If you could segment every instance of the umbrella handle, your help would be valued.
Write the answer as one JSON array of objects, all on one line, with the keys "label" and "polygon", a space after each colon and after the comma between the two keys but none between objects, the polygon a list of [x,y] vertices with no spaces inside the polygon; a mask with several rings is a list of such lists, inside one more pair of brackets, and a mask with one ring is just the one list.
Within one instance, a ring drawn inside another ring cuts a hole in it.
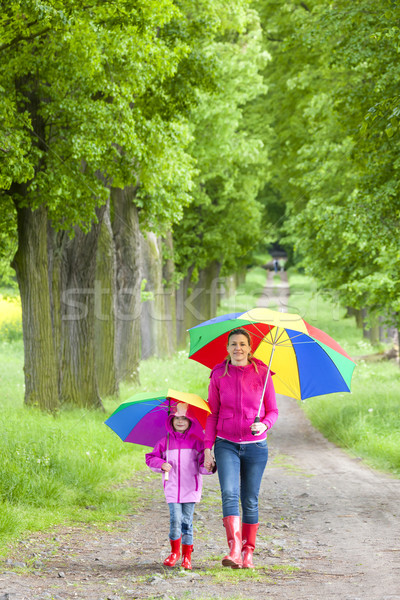
[{"label": "umbrella handle", "polygon": [[164,476],[164,480],[167,481],[169,480],[169,472],[166,471]]},{"label": "umbrella handle", "polygon": [[[259,423],[260,421],[260,417],[258,416],[256,416],[254,420],[254,423]],[[253,431],[252,430],[252,435],[256,435],[257,432]]]}]

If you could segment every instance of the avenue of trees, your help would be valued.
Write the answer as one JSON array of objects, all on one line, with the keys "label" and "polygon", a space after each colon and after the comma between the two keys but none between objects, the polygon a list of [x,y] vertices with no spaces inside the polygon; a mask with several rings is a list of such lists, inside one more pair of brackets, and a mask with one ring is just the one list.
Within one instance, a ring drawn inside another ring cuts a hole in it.
[{"label": "avenue of trees", "polygon": [[117,393],[120,380],[136,376],[140,359],[154,354],[167,356],[185,344],[187,327],[214,315],[221,285],[244,270],[258,246],[282,240],[295,261],[304,265],[324,289],[336,290],[346,306],[384,315],[398,325],[400,294],[398,160],[400,98],[397,89],[400,8],[389,0],[383,0],[379,7],[369,0],[356,2],[241,0],[99,0],[4,0],[0,20],[0,247],[3,279],[15,274],[21,294],[25,359],[25,403],[53,412],[66,405],[101,407],[101,396]]}]

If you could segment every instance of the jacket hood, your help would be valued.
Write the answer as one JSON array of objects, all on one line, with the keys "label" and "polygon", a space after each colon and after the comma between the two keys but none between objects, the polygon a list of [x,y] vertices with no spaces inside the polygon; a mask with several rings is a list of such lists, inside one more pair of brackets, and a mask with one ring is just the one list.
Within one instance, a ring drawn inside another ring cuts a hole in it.
[{"label": "jacket hood", "polygon": [[[171,414],[167,418],[166,425],[166,429],[168,433],[184,435],[192,429],[195,419],[191,414],[190,405],[181,402],[171,408]],[[177,416],[184,416],[189,419],[190,423],[189,428],[185,432],[181,433],[174,430],[173,425],[173,418]]]}]

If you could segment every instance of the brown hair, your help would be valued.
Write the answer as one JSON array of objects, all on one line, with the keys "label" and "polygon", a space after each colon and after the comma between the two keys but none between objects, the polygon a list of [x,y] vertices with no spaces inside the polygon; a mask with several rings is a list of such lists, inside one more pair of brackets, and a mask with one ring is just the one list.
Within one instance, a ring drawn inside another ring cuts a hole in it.
[{"label": "brown hair", "polygon": [[[251,335],[246,329],[242,328],[237,328],[230,331],[228,335],[228,344],[231,337],[235,335],[244,335],[247,339],[251,349],[252,342]],[[231,358],[229,354],[225,361],[225,369],[222,377],[228,374],[228,366],[231,362]],[[250,352],[248,357],[249,363],[253,364],[256,371],[258,373],[257,365],[253,359]]]}]

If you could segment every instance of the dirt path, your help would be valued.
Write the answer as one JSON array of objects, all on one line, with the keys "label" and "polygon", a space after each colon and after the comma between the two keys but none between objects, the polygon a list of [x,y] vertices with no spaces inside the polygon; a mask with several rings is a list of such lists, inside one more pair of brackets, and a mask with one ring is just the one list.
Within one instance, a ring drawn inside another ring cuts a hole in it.
[{"label": "dirt path", "polygon": [[[400,481],[371,470],[330,443],[313,428],[296,402],[284,397],[278,397],[280,416],[269,437],[270,459],[264,476],[260,497],[260,526],[255,561],[256,571],[225,569],[219,565],[226,549],[217,476],[205,477],[203,501],[197,505],[195,516],[195,548],[192,572],[163,568],[162,563],[168,552],[168,510],[163,496],[159,477],[145,471],[131,483],[142,489],[146,503],[120,523],[103,529],[97,526],[61,527],[52,532],[35,534],[19,544],[0,565],[0,600],[103,600],[164,599],[199,600],[225,598],[260,600],[400,600]],[[288,296],[284,287],[281,301]]]}]

